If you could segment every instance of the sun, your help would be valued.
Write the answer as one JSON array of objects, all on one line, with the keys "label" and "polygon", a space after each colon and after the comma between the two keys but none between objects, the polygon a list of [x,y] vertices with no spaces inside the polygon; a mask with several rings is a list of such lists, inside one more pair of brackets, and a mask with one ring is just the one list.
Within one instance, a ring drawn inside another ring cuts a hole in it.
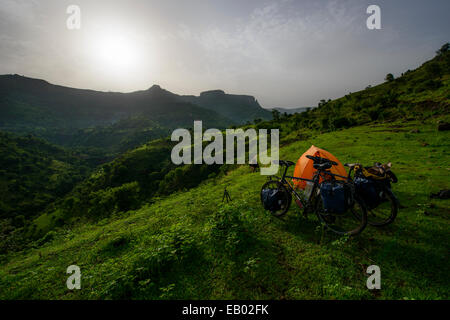
[{"label": "sun", "polygon": [[135,71],[139,64],[139,51],[136,44],[133,39],[124,35],[114,33],[99,36],[92,39],[93,43],[93,54],[95,58],[95,63],[104,73],[115,73],[113,74]]},{"label": "sun", "polygon": [[103,90],[124,92],[139,88],[153,82],[159,73],[159,57],[156,50],[157,46],[152,35],[148,33],[145,34],[133,27],[125,24],[120,24],[102,23],[98,22],[90,26],[89,30],[85,29],[85,33],[81,39],[84,43],[80,46],[80,52],[83,52],[84,61],[80,58],[79,65],[87,68],[92,76],[91,81],[98,83],[99,88]]}]

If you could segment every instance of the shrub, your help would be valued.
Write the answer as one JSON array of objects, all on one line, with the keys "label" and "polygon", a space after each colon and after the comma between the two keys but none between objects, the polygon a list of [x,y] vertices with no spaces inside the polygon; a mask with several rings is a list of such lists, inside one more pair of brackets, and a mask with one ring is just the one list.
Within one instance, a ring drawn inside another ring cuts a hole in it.
[{"label": "shrub", "polygon": [[212,226],[211,229],[211,238],[216,249],[230,256],[237,254],[244,247],[248,239],[248,231],[250,226],[242,219],[241,214],[242,210],[234,205],[232,204],[223,204],[215,213],[210,222]]},{"label": "shrub", "polygon": [[[102,294],[105,298],[118,299],[128,299],[133,298],[138,299],[143,297],[164,298],[171,298],[167,289],[169,287],[171,292],[174,288],[173,281],[182,274],[181,269],[185,272],[187,267],[202,262],[202,252],[200,248],[201,243],[194,233],[188,231],[180,225],[175,225],[161,234],[153,236],[150,240],[155,244],[150,248],[147,248],[135,258],[128,270],[116,270],[119,275],[117,279],[105,286]],[[123,240],[112,240],[111,245],[118,242],[122,244]],[[171,282],[167,283],[169,278]]]},{"label": "shrub", "polygon": [[139,202],[139,186],[137,182],[134,182],[125,184],[120,187],[114,189],[115,196],[118,210],[121,211],[126,211],[130,210],[135,209]]},{"label": "shrub", "polygon": [[339,117],[332,120],[332,126],[336,129],[342,128],[346,128],[350,127],[355,124],[354,120],[350,118],[344,117]]}]

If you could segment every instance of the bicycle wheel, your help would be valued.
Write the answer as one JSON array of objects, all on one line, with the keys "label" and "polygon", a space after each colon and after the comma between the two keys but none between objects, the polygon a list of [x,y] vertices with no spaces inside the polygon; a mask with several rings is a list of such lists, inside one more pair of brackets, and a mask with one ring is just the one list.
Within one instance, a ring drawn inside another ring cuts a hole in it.
[{"label": "bicycle wheel", "polygon": [[398,211],[398,200],[390,189],[389,187],[383,186],[380,191],[382,194],[382,201],[377,207],[373,208],[368,207],[367,210],[368,223],[373,226],[380,227],[388,225],[394,221],[397,215]]},{"label": "bicycle wheel", "polygon": [[269,210],[274,217],[280,217],[286,214],[290,207],[292,199],[292,197],[290,193],[283,184],[278,181],[272,180],[267,182],[262,186],[260,195],[261,201],[264,207],[263,197],[263,193],[262,191],[266,189],[274,189],[279,191],[280,193],[280,198],[279,198],[277,206],[279,209],[273,211]]},{"label": "bicycle wheel", "polygon": [[342,235],[349,235],[351,236],[360,234],[363,231],[367,224],[367,212],[363,201],[355,196],[352,207],[343,214],[334,214],[325,212],[323,208],[323,204],[322,200],[319,195],[316,199],[316,206],[315,210],[318,217],[319,221],[327,227],[331,231],[337,234]]}]

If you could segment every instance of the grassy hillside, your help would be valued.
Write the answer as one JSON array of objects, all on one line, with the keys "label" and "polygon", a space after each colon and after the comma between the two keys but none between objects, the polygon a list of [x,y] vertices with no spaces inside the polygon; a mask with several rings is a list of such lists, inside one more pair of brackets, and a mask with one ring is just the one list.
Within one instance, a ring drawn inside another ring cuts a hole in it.
[{"label": "grassy hillside", "polygon": [[0,131],[0,218],[14,217],[21,215],[27,218],[38,210],[42,209],[50,202],[70,191],[75,184],[85,178],[87,174],[91,170],[83,160],[73,153],[50,144],[33,136],[20,137]]},{"label": "grassy hillside", "polygon": [[450,112],[450,52],[445,45],[437,56],[416,69],[406,71],[402,76],[373,87],[368,87],[360,92],[350,93],[341,98],[334,100],[323,99],[319,102],[318,107],[302,113],[290,115],[275,114],[276,121],[256,121],[256,128],[262,128],[270,127],[279,128],[285,138],[294,141],[299,128],[304,128],[306,132],[313,130],[324,132],[375,122],[385,122],[399,119],[408,120],[424,120],[439,116],[448,116]]},{"label": "grassy hillside", "polygon": [[31,232],[33,228],[32,219],[48,205],[71,190],[76,184],[87,177],[93,168],[76,153],[62,149],[47,142],[32,136],[19,137],[8,133],[0,132],[0,240],[0,253],[20,249],[24,243],[29,241],[20,235]]},{"label": "grassy hillside", "polygon": [[230,169],[229,167],[217,165],[196,165],[176,166],[171,161],[171,149],[176,144],[168,139],[158,139],[121,155],[113,161],[98,167],[93,174],[75,187],[70,193],[56,200],[41,211],[37,211],[33,221],[34,229],[26,234],[25,238],[35,238],[43,235],[56,227],[86,221],[91,222],[110,217],[122,212],[138,208],[146,201],[158,201],[158,197],[167,195],[180,190],[185,190],[196,186],[204,180]]},{"label": "grassy hillside", "polygon": [[[448,172],[450,166],[449,147],[449,133],[436,131],[437,119],[429,119],[423,123],[415,121],[399,121],[386,124],[374,124],[321,134],[287,145],[281,149],[281,158],[295,160],[312,144],[326,149],[335,154],[342,162],[355,161],[370,164],[374,161],[393,161],[393,169],[400,180],[393,188],[403,206],[394,224],[383,229],[368,227],[358,238],[338,238],[322,231],[315,216],[304,219],[293,206],[283,220],[275,219],[262,209],[259,199],[259,191],[266,178],[242,166],[226,175],[210,179],[190,191],[176,193],[139,209],[122,213],[98,222],[65,228],[46,236],[32,248],[22,252],[4,256],[0,271],[0,298],[76,299],[123,298],[164,299],[168,298],[241,299],[346,299],[352,298],[379,299],[448,299],[450,283],[445,267],[448,259],[449,200],[431,200],[428,194],[449,187]],[[372,264],[380,265],[382,277],[382,291],[370,291],[366,289],[366,267]],[[82,274],[82,289],[73,291],[66,290],[66,268],[73,263],[80,266]],[[233,201],[229,204],[221,204],[222,193],[226,185]]]}]

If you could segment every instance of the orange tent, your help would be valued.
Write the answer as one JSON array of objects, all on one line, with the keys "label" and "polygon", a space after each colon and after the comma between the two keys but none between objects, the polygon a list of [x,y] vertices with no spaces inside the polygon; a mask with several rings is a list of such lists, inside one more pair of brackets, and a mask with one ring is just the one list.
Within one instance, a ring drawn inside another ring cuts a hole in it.
[{"label": "orange tent", "polygon": [[[330,170],[332,173],[337,174],[343,176],[348,176],[344,167],[336,157],[327,151],[312,145],[298,160],[294,170],[294,177],[297,177],[307,179],[312,179],[313,175],[316,171],[313,167],[314,162],[306,157],[307,155],[316,156],[329,159],[339,164],[337,166],[333,166]],[[302,180],[293,179],[293,182],[296,187],[303,189],[306,187],[306,182]],[[343,180],[342,178],[337,177],[335,178]]]}]

